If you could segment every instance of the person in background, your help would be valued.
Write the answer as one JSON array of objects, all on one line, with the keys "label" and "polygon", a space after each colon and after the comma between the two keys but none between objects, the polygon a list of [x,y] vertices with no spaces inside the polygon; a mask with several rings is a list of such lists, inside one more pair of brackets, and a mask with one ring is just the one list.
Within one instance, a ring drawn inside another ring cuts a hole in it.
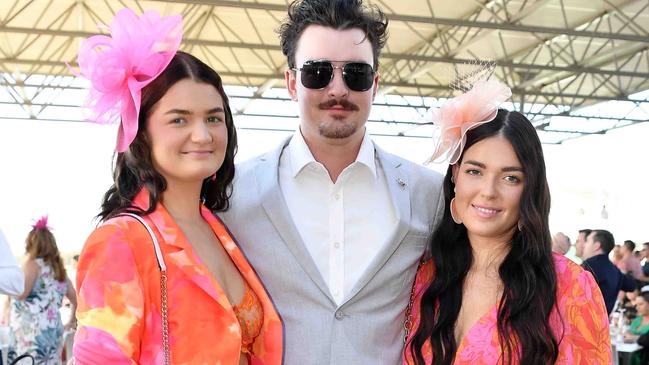
[{"label": "person in background", "polygon": [[644,291],[635,297],[634,302],[636,309],[637,315],[630,325],[629,330],[625,335],[625,340],[633,342],[637,341],[638,337],[644,334],[649,332],[649,292]]},{"label": "person in background", "polygon": [[11,295],[19,295],[23,293],[24,289],[24,275],[15,258],[1,229],[0,232],[0,294]]},{"label": "person in background", "polygon": [[567,365],[609,365],[612,360],[607,314],[601,294],[592,275],[564,256],[551,252],[552,240],[549,229],[550,197],[542,146],[534,126],[522,113],[497,108],[512,95],[510,89],[496,81],[478,81],[468,92],[447,101],[440,109],[433,112],[433,122],[443,128],[433,160],[445,153],[451,158],[444,181],[445,211],[442,221],[433,234],[412,290],[411,308],[403,326],[411,331],[407,337],[403,363],[409,365],[474,365],[478,364]]},{"label": "person in background", "polygon": [[[638,364],[646,365],[649,364],[649,331],[646,334],[640,335],[636,341],[638,345],[642,346],[642,349],[633,354],[632,360]],[[633,359],[637,357],[636,361]]]},{"label": "person in background", "polygon": [[635,256],[635,248],[636,246],[634,242],[630,240],[625,240],[621,248],[621,258],[616,265],[622,273],[627,274],[631,274],[636,280],[640,280],[643,275],[641,264],[639,258]]},{"label": "person in background", "polygon": [[582,265],[584,268],[592,273],[603,295],[607,311],[610,314],[620,291],[630,292],[636,290],[636,285],[635,280],[631,277],[623,274],[612,262],[609,258],[609,254],[615,245],[614,237],[609,231],[603,230],[593,230],[588,236],[585,244],[583,253],[584,261]]},{"label": "person in background", "polygon": [[[635,305],[637,312],[637,316],[631,323],[628,330],[624,335],[625,342],[636,342],[640,343],[640,337],[649,333],[649,292],[643,292],[635,298]],[[643,353],[634,353],[631,357],[631,365],[638,365],[646,363],[642,361],[645,357]]]},{"label": "person in background", "polygon": [[[92,110],[119,116],[120,126],[112,184],[104,196],[99,216],[101,223],[87,239],[79,259],[77,278],[79,297],[78,322],[73,351],[76,364],[166,364],[280,365],[283,361],[283,330],[281,321],[261,282],[224,224],[210,212],[228,210],[237,139],[232,113],[218,72],[194,56],[178,50],[182,36],[182,18],[178,16],[160,16],[156,11],[148,11],[139,16],[129,9],[122,9],[116,14],[111,27],[111,36],[95,36],[83,42],[79,58],[82,73],[91,82],[91,95],[96,95],[105,104]],[[125,77],[122,83],[113,82],[113,75]]]},{"label": "person in background", "polygon": [[571,246],[570,239],[568,236],[561,232],[558,232],[553,236],[552,241],[552,251],[561,255],[565,255],[569,250]]},{"label": "person in background", "polygon": [[644,286],[649,284],[649,242],[645,242],[642,246],[640,253],[641,254],[640,258],[642,273],[642,275],[639,280],[642,282],[640,286]]},{"label": "person in background", "polygon": [[619,268],[618,266],[620,263],[623,257],[622,246],[618,245],[614,245],[610,255],[611,262],[617,267]]},{"label": "person in background", "polygon": [[574,255],[576,259],[574,261],[580,264],[583,262],[583,251],[584,245],[586,241],[587,236],[590,234],[591,230],[589,229],[582,229],[578,231],[578,235],[576,239],[574,244],[575,250]]},{"label": "person in background", "polygon": [[66,273],[55,238],[47,224],[48,220],[46,216],[38,220],[33,226],[26,239],[25,249],[27,258],[23,266],[25,277],[24,291],[12,303],[10,315],[10,325],[11,329],[9,349],[9,361],[25,353],[32,355],[35,359],[37,364],[60,364],[59,356],[63,345],[63,334],[65,329],[74,327],[76,320],[73,316],[65,326],[62,322],[59,310],[64,296],[71,301],[73,314],[77,304],[74,288]]}]

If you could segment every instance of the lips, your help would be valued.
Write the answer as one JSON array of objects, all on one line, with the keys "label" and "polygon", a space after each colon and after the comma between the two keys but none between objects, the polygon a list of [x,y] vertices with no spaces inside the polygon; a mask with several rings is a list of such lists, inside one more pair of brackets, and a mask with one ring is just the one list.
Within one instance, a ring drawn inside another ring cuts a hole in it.
[{"label": "lips", "polygon": [[471,204],[472,207],[478,216],[485,218],[490,218],[495,216],[502,211],[502,210],[489,207],[481,206],[475,204]]},{"label": "lips", "polygon": [[330,115],[336,117],[336,116],[345,117],[354,111],[344,108],[332,107],[334,108],[329,108],[325,109]]},{"label": "lips", "polygon": [[331,99],[326,102],[319,104],[319,108],[323,110],[336,111],[342,111],[346,112],[351,111],[356,111],[360,108],[355,104],[345,99],[335,100],[337,99]]},{"label": "lips", "polygon": [[197,150],[195,151],[187,151],[181,152],[182,154],[191,155],[199,155],[197,156],[208,155],[210,154],[214,151],[208,150]]}]

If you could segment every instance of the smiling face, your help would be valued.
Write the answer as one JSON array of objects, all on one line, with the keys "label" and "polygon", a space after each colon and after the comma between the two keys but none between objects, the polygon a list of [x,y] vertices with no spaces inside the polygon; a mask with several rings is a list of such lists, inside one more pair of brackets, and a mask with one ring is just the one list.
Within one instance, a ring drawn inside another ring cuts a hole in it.
[{"label": "smiling face", "polygon": [[498,135],[481,140],[474,144],[465,151],[461,162],[453,166],[453,175],[455,183],[455,211],[466,227],[470,239],[476,237],[498,240],[502,242],[508,242],[514,234],[519,218],[519,205],[525,185],[525,174],[513,148],[509,141],[502,136]]},{"label": "smiling face", "polygon": [[[303,86],[300,80],[300,71],[287,70],[285,74],[287,89],[292,99],[298,101],[301,122],[300,129],[307,142],[316,141],[332,142],[336,141],[361,140],[364,133],[364,126],[369,116],[370,108],[378,87],[379,73],[375,73],[373,86],[367,91],[351,91],[343,80],[341,68],[336,68],[330,83],[322,89],[310,89]],[[347,62],[360,62],[373,65],[373,53],[371,44],[361,29],[355,28],[340,30],[319,25],[309,25],[300,36],[295,56],[297,68],[301,68],[306,61],[330,60],[334,66],[341,67]]]},{"label": "smiling face", "polygon": [[223,100],[214,86],[206,83],[200,83],[190,79],[183,79],[174,84],[153,108],[147,122],[147,136],[151,146],[151,153],[154,167],[166,180],[169,185],[175,182],[200,182],[217,171],[223,163],[228,141]]}]

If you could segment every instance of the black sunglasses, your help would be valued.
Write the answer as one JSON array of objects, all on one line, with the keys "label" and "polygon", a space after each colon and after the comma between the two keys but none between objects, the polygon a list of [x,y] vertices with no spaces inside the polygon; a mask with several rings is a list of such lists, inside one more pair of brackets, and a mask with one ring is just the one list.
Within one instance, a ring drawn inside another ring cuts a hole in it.
[{"label": "black sunglasses", "polygon": [[323,89],[330,83],[333,78],[335,69],[342,69],[343,79],[346,85],[350,90],[362,92],[370,89],[373,85],[375,73],[371,64],[360,62],[349,62],[345,63],[341,66],[334,66],[331,61],[321,60],[317,61],[308,61],[303,64],[301,68],[293,68],[292,70],[301,72],[301,82],[304,87],[311,89]]}]

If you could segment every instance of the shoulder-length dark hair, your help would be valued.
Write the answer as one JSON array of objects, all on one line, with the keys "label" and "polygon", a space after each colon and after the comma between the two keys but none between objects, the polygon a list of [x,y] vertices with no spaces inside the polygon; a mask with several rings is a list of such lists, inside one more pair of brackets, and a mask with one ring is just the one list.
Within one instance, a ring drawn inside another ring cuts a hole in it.
[{"label": "shoulder-length dark hair", "polygon": [[[468,132],[465,148],[458,163],[462,161],[464,152],[477,142],[496,135],[504,136],[511,144],[522,166],[525,176],[525,184],[520,203],[519,214],[520,230],[516,230],[509,244],[510,249],[499,268],[499,274],[504,286],[503,294],[498,304],[497,327],[501,348],[501,359],[506,365],[517,359],[523,365],[537,365],[554,363],[558,356],[558,343],[549,324],[549,318],[555,303],[556,293],[556,276],[551,250],[551,238],[548,221],[550,206],[550,197],[542,148],[537,133],[528,119],[520,113],[500,109],[495,119]],[[465,225],[454,223],[447,208],[441,222],[432,237],[429,248],[435,268],[435,277],[422,296],[421,307],[421,321],[408,348],[417,365],[425,364],[421,349],[426,341],[430,341],[434,365],[452,364],[458,347],[453,333],[462,302],[463,284],[473,261],[473,257]],[[443,184],[446,208],[455,194],[452,178],[452,166],[449,167]]]},{"label": "shoulder-length dark hair", "polygon": [[[189,79],[214,86],[223,100],[228,140],[224,160],[214,179],[210,177],[203,181],[200,197],[204,204],[213,211],[223,211],[228,209],[231,192],[231,184],[235,173],[234,158],[237,148],[237,138],[230,106],[219,75],[210,67],[192,55],[179,51],[173,58],[165,70],[153,81],[142,90],[137,135],[127,150],[122,153],[118,153],[113,170],[114,183],[105,194],[98,217],[103,221],[125,212],[131,212],[143,215],[153,212],[167,186],[166,179],[153,167],[150,142],[147,137],[147,120],[154,106],[175,83],[184,79]],[[132,206],[132,201],[137,193],[145,186],[149,193],[149,208],[145,211]]]}]

